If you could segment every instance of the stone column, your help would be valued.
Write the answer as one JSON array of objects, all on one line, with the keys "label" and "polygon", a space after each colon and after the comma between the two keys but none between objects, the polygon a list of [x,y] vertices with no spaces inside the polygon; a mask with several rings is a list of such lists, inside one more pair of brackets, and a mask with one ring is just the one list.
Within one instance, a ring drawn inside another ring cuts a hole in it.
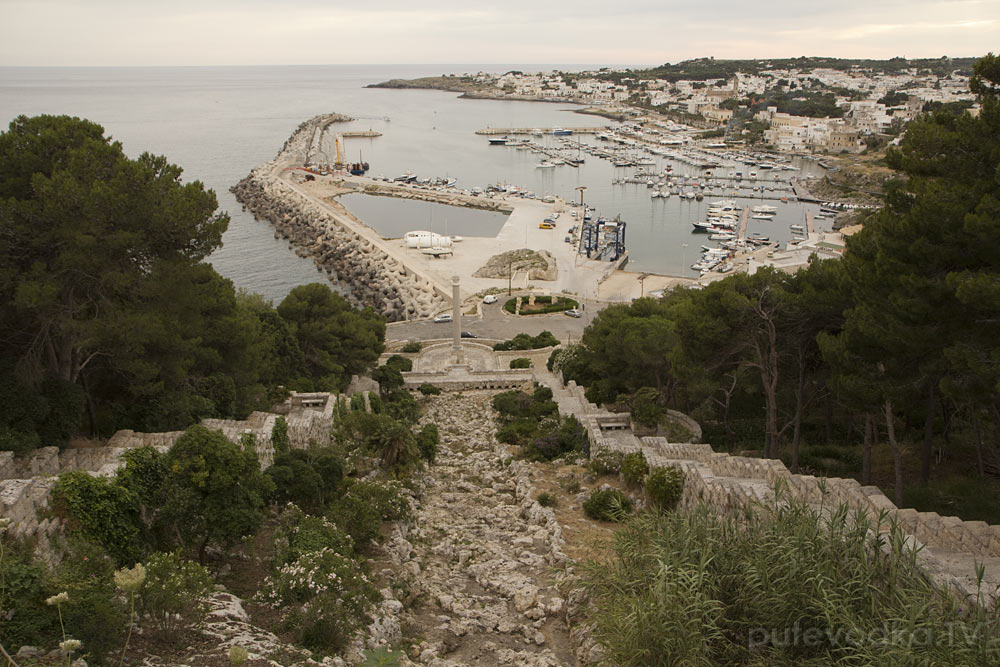
[{"label": "stone column", "polygon": [[461,336],[461,311],[460,286],[460,278],[457,274],[452,276],[452,298],[453,320],[453,347],[455,354],[455,364],[464,364],[464,357],[462,349]]}]

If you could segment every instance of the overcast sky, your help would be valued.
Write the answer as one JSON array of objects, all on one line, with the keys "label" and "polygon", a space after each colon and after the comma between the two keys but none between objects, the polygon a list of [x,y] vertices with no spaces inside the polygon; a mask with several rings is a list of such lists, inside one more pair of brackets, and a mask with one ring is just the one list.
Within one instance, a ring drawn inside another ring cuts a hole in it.
[{"label": "overcast sky", "polygon": [[1000,0],[710,0],[699,2],[668,0],[354,0],[170,0],[0,0],[0,65],[245,65],[395,63],[569,63],[658,64],[705,56],[720,58],[790,57],[805,55],[875,58],[903,57],[976,56],[1000,51]]}]

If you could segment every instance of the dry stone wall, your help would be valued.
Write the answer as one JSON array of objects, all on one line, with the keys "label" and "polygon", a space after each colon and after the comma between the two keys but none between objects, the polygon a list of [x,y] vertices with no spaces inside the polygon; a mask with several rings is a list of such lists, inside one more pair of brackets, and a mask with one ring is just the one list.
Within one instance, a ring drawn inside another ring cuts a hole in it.
[{"label": "dry stone wall", "polygon": [[362,237],[325,207],[313,201],[295,189],[280,176],[282,169],[294,165],[302,165],[328,124],[348,119],[340,116],[318,116],[302,124],[290,138],[276,158],[259,166],[231,189],[238,200],[259,219],[270,221],[275,227],[276,235],[289,240],[299,253],[308,256],[335,281],[347,284],[350,288],[349,298],[357,305],[370,306],[391,321],[428,317],[448,306],[448,299],[430,281],[414,272],[366,238]]},{"label": "dry stone wall", "polygon": [[723,511],[739,511],[755,505],[772,506],[786,498],[822,509],[829,509],[844,504],[867,515],[887,530],[889,521],[895,521],[903,531],[909,544],[919,547],[918,558],[930,577],[960,594],[975,599],[977,591],[975,567],[980,562],[987,566],[984,590],[991,591],[1000,584],[1000,526],[897,507],[875,486],[863,486],[853,479],[823,478],[791,473],[780,460],[744,457],[715,452],[708,444],[671,443],[661,437],[637,438],[631,430],[629,414],[607,412],[587,401],[582,388],[571,382],[565,387],[552,373],[535,371],[536,380],[551,387],[561,413],[574,412],[587,430],[592,453],[605,449],[625,453],[642,452],[650,466],[671,466],[681,469],[686,479],[680,506],[690,508],[702,502]]},{"label": "dry stone wall", "polygon": [[[63,526],[57,518],[38,518],[38,513],[49,508],[50,493],[58,475],[73,470],[83,470],[99,476],[111,476],[122,466],[124,453],[134,448],[149,446],[166,453],[184,431],[149,433],[121,430],[113,435],[105,446],[99,447],[60,450],[55,447],[41,448],[25,459],[16,459],[11,452],[0,452],[0,516],[11,519],[11,532],[18,537],[48,539]],[[323,444],[329,442],[338,396],[326,393],[292,394],[284,411],[292,448],[306,448],[312,443]],[[232,442],[239,443],[244,435],[249,433],[254,435],[257,454],[263,468],[270,467],[274,457],[271,434],[278,413],[253,412],[246,420],[204,419],[201,423],[207,428],[220,431]]]}]

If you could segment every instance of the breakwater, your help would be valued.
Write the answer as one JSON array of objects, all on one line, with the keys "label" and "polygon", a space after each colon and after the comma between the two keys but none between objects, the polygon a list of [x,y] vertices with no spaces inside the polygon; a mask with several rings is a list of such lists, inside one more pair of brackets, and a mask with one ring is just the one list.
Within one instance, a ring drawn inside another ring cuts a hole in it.
[{"label": "breakwater", "polygon": [[341,212],[332,209],[302,187],[313,176],[297,168],[305,165],[310,157],[320,152],[324,133],[331,124],[351,120],[344,116],[330,114],[315,117],[302,123],[287,141],[275,158],[256,167],[230,190],[239,202],[259,220],[266,220],[274,226],[276,235],[289,241],[300,255],[311,257],[319,268],[325,271],[332,282],[345,284],[350,290],[348,297],[355,305],[372,307],[390,322],[427,317],[440,311],[450,303],[447,291],[427,276],[413,270],[371,230]]}]

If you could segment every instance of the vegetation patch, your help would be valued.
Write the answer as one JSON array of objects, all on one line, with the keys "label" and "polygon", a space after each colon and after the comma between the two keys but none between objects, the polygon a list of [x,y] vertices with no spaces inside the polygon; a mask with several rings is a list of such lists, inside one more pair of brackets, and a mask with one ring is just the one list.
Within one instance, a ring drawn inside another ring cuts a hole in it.
[{"label": "vegetation patch", "polygon": [[[533,315],[556,312],[562,312],[566,310],[578,308],[579,304],[576,300],[566,297],[557,297],[554,301],[551,296],[536,296],[534,300],[534,304],[529,304],[528,298],[521,298],[522,302],[520,310],[520,315]],[[516,313],[516,305],[518,298],[514,298],[506,301],[503,307],[506,311],[512,314]]]}]

